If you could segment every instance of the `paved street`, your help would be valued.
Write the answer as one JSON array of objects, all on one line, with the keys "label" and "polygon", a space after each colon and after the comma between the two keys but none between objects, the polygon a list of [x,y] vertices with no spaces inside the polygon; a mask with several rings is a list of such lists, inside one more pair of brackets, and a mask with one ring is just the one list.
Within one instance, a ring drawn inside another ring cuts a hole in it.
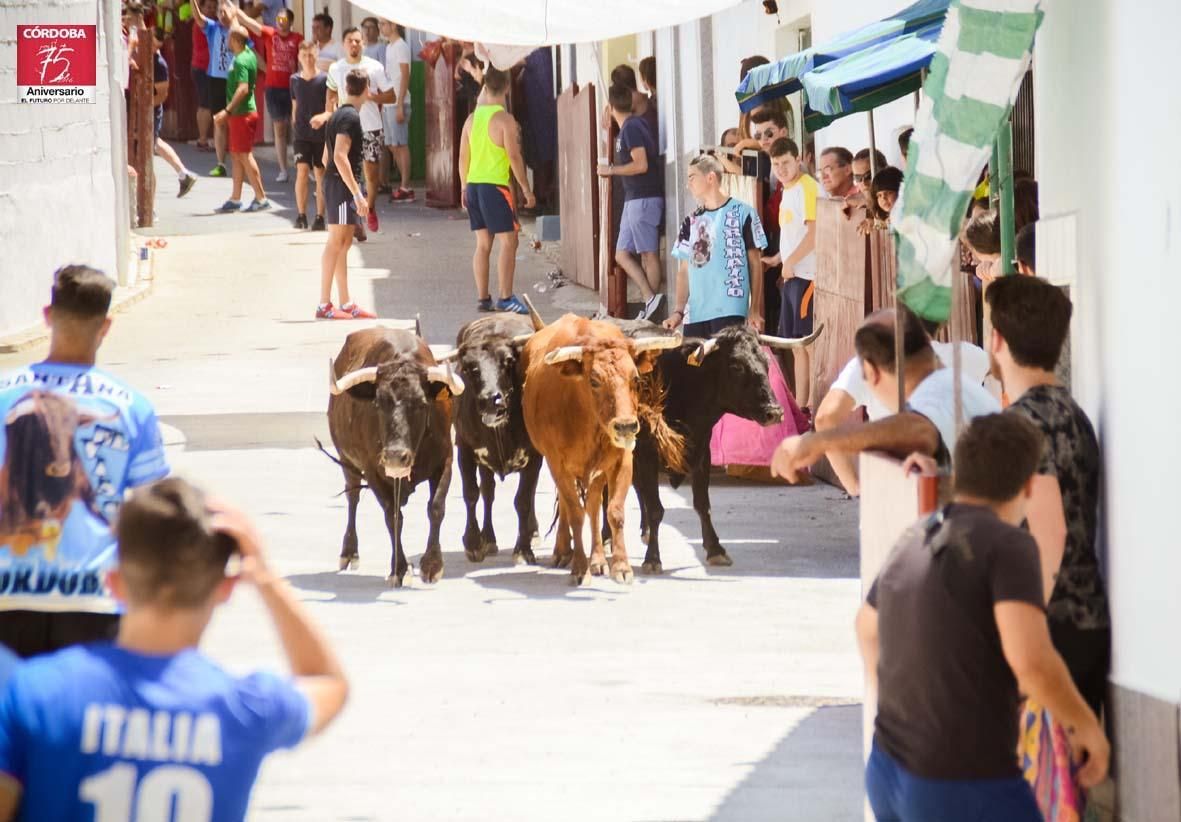
[{"label": "paved street", "polygon": [[[712,499],[716,525],[735,562],[733,569],[706,569],[688,490],[664,488],[663,574],[623,587],[601,578],[588,588],[571,588],[566,571],[513,566],[509,550],[473,566],[460,549],[463,509],[458,476],[452,481],[443,533],[446,573],[439,585],[388,591],[389,543],[376,502],[363,495],[359,516],[361,570],[336,572],[345,511],[340,470],[314,448],[313,436],[327,442],[325,364],[356,324],[313,321],[323,234],[293,231],[293,184],[275,185],[273,164],[262,164],[276,208],[267,214],[212,215],[229,192],[229,181],[202,177],[189,197],[177,201],[173,173],[159,161],[158,235],[169,243],[158,253],[154,293],[118,316],[101,356],[104,365],[143,390],[162,416],[174,469],[243,504],[261,524],[275,562],[338,646],[354,687],[346,712],[324,737],[267,762],[255,793],[250,819],[319,822],[331,820],[800,820],[807,822],[861,819],[859,667],[852,627],[859,591],[855,504],[824,484],[793,489],[717,478]],[[428,341],[445,346],[475,310],[470,268],[471,241],[464,215],[426,207],[380,205],[382,232],[351,253],[353,296],[384,318],[410,320],[419,312]],[[242,590],[214,619],[205,648],[235,669],[283,665],[276,638],[254,593]],[[517,282],[549,320],[567,310],[594,311],[598,298],[574,286],[538,291],[552,265],[522,243]],[[420,488],[406,508],[406,552],[415,566],[426,539],[425,493]],[[515,535],[514,479],[497,494],[496,521],[502,547]],[[642,552],[633,495],[626,513],[630,552],[637,569]],[[547,524],[556,499],[546,471],[538,496],[539,519]],[[0,358],[3,368],[44,356],[44,347]],[[195,171],[208,172],[213,156],[181,148]],[[548,560],[552,537],[538,553]]]}]

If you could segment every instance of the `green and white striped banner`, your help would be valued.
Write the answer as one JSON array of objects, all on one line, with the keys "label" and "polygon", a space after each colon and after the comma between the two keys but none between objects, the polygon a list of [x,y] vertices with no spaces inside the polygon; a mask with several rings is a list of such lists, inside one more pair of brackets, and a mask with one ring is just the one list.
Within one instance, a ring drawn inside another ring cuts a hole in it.
[{"label": "green and white striped banner", "polygon": [[897,233],[897,295],[909,308],[930,321],[945,321],[950,314],[952,273],[957,237],[971,196],[1000,127],[1006,119],[1029,63],[1034,37],[1043,17],[1039,0],[953,0],[927,78],[910,145],[905,180],[892,220]]}]

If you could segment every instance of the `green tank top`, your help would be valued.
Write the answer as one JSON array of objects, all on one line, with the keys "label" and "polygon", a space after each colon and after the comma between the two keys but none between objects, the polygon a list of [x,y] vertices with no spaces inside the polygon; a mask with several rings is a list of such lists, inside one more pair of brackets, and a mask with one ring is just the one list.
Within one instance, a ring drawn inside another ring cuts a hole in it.
[{"label": "green tank top", "polygon": [[496,113],[504,110],[502,105],[479,105],[475,110],[469,138],[470,142],[470,159],[466,183],[484,183],[507,186],[510,178],[510,164],[508,155],[505,149],[495,144],[489,136],[489,122]]}]

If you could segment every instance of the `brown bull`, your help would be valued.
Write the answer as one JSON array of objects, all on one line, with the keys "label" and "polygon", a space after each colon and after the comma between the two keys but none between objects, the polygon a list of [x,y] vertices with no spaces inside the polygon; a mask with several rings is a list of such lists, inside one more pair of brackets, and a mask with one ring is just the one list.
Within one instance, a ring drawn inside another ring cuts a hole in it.
[{"label": "brown bull", "polygon": [[[679,338],[652,338],[632,342],[615,326],[569,314],[535,333],[524,346],[522,361],[525,377],[523,408],[526,426],[535,447],[546,458],[559,496],[559,526],[554,553],[555,567],[570,565],[575,584],[586,584],[591,574],[602,575],[607,567],[602,538],[599,533],[597,504],[587,507],[587,500],[600,500],[605,487],[608,493],[607,520],[612,540],[611,577],[619,583],[632,582],[633,575],[623,538],[624,503],[632,475],[632,456],[642,416],[651,423],[662,457],[674,465],[682,465],[683,439],[666,426],[659,410],[641,406],[637,394],[640,373],[650,371],[658,350],[680,344]],[[583,524],[589,512],[593,547],[589,561],[584,548]]]}]

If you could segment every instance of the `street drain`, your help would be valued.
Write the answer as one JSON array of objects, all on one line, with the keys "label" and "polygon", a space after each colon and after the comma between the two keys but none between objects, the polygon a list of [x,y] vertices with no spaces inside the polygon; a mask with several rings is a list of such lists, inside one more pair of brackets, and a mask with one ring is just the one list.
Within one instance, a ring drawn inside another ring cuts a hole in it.
[{"label": "street drain", "polygon": [[861,704],[861,700],[850,698],[797,695],[763,695],[759,696],[742,696],[717,698],[710,700],[713,704],[730,706],[751,707],[801,708],[819,708],[852,706]]}]

